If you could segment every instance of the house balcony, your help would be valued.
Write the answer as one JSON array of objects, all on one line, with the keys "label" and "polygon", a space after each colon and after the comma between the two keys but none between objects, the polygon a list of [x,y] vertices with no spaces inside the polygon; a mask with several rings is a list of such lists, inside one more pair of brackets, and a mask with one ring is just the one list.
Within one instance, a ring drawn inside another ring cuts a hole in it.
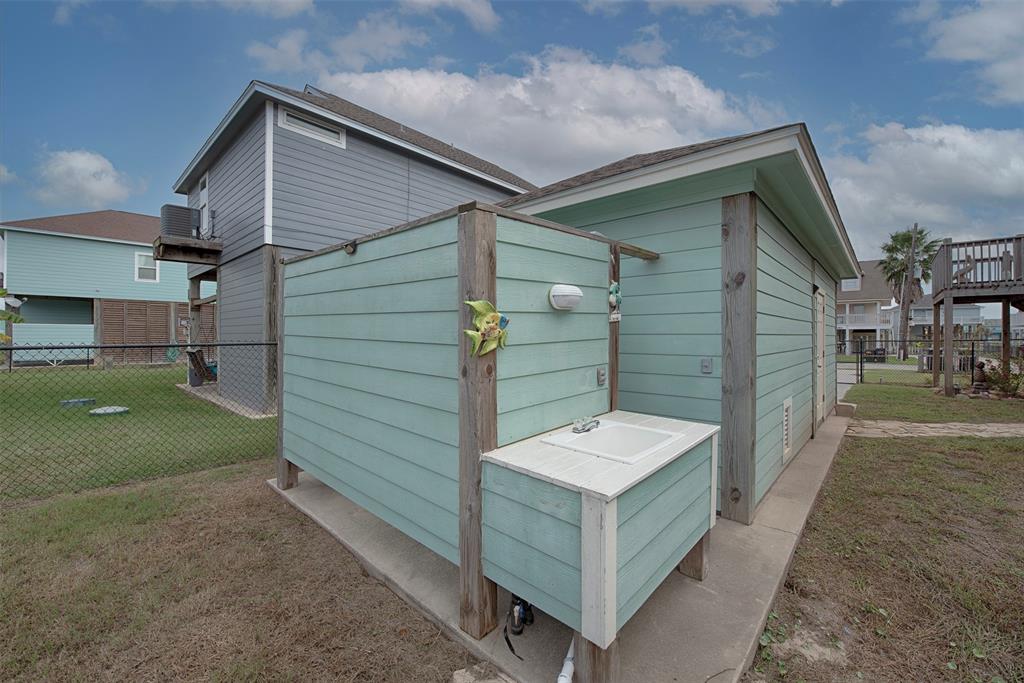
[{"label": "house balcony", "polygon": [[880,313],[850,314],[837,314],[836,318],[837,326],[848,328],[890,328],[893,322],[893,317],[891,312],[884,312]]},{"label": "house balcony", "polygon": [[977,303],[1006,301],[1024,311],[1024,234],[1011,237],[961,242],[945,241],[938,250],[932,264],[933,303],[937,305],[950,298],[959,303]]},{"label": "house balcony", "polygon": [[170,235],[160,235],[153,243],[153,253],[156,260],[172,261],[217,266],[223,246],[220,240],[200,239]]}]

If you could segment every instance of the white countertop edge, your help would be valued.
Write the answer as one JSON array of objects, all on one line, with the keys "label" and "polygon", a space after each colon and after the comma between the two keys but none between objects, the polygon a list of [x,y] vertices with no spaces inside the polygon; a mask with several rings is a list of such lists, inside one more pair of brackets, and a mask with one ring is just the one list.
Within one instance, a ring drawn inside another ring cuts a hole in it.
[{"label": "white countertop edge", "polygon": [[[623,465],[624,473],[631,475],[616,483],[616,487],[588,487],[585,482],[575,482],[556,476],[547,475],[500,456],[501,451],[515,446],[522,448],[527,441],[535,441],[539,447],[548,447],[540,441],[547,436],[572,428],[568,425],[545,432],[499,448],[481,455],[482,460],[557,486],[582,493],[588,493],[604,501],[613,500],[630,488],[662,469],[721,431],[721,426],[670,418],[663,418],[688,425],[695,425],[703,428],[689,434],[681,451],[674,448],[680,444],[671,444],[632,465]],[[611,413],[595,416],[612,420]],[[633,413],[631,414],[659,418],[663,416]],[[613,411],[621,414],[629,411]],[[629,471],[635,468],[635,472]]]}]

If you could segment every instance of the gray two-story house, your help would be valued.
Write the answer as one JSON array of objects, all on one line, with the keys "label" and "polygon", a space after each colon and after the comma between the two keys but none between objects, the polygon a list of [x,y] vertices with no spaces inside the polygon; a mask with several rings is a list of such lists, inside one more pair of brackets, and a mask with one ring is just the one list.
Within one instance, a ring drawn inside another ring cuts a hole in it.
[{"label": "gray two-story house", "polygon": [[[262,341],[275,339],[277,320],[275,272],[279,259],[345,241],[472,200],[496,202],[534,188],[532,184],[497,165],[346,100],[307,85],[302,91],[256,81],[247,87],[173,185],[174,192],[187,196],[188,207],[198,210],[199,224],[190,238],[165,233],[153,243],[156,259],[190,262],[190,285],[196,302],[201,280],[217,280],[218,337],[219,341]],[[220,393],[233,399],[266,403],[273,389],[274,361],[271,353],[254,369],[252,349],[220,351]]]}]

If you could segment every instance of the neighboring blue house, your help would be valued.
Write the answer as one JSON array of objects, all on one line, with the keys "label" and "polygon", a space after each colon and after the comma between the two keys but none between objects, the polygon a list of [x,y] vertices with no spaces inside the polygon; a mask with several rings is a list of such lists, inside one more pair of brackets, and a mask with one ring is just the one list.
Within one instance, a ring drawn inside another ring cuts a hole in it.
[{"label": "neighboring blue house", "polygon": [[[159,233],[159,219],[153,216],[112,210],[0,222],[0,281],[10,296],[22,302],[18,311],[25,320],[9,329],[15,345],[119,343],[158,343],[186,340],[186,329],[180,324],[188,319],[186,264],[154,261],[151,244]],[[211,304],[205,312],[203,336],[214,338],[214,310]]]}]

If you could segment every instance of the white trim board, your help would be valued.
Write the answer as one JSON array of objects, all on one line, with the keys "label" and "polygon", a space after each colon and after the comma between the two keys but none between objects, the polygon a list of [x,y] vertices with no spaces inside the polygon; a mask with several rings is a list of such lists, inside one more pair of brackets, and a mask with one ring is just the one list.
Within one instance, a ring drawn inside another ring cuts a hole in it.
[{"label": "white trim board", "polygon": [[192,175],[201,161],[239,113],[253,97],[262,96],[290,106],[300,111],[304,110],[353,130],[359,131],[370,136],[413,152],[441,164],[507,189],[517,192],[523,192],[527,189],[497,178],[398,138],[325,109],[261,83],[253,81],[235,102],[172,186],[172,191],[179,194],[187,194],[188,188],[183,186],[186,179]]},{"label": "white trim board", "polygon": [[607,648],[617,636],[617,609],[616,602],[617,570],[617,499],[606,501],[587,491],[582,491],[581,497],[581,632],[584,638],[602,648]]},{"label": "white trim board", "polygon": [[273,162],[275,111],[276,107],[274,103],[268,100],[265,104],[265,129],[264,152],[264,204],[263,208],[264,216],[264,244],[272,244],[273,234]]},{"label": "white trim board", "polygon": [[831,202],[827,199],[801,143],[803,127],[795,125],[667,161],[620,174],[511,206],[513,210],[531,215],[535,215],[617,194],[745,163],[789,153],[795,154],[808,181],[825,211],[835,232],[842,237],[844,255],[856,270],[860,267],[845,236],[845,229]]}]

